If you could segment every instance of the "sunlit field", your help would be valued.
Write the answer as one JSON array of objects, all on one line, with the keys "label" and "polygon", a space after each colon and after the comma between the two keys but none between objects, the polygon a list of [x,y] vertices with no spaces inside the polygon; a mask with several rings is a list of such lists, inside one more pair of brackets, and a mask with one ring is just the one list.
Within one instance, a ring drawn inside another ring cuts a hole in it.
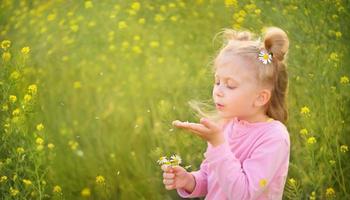
[{"label": "sunlit field", "polygon": [[277,26],[286,31],[291,42],[288,56],[289,88],[288,98],[289,114],[288,128],[291,140],[291,153],[289,171],[283,199],[350,199],[350,160],[349,156],[350,134],[350,73],[349,44],[350,2],[346,0],[290,1],[179,0],[113,1],[65,1],[61,0],[39,1],[0,0],[0,90],[0,199],[181,199],[175,190],[167,191],[162,182],[162,171],[157,161],[162,156],[180,155],[188,171],[198,170],[206,148],[206,142],[191,134],[173,127],[170,122],[177,119],[199,122],[198,116],[188,103],[192,99],[211,102],[211,91],[213,84],[212,61],[222,44],[222,38],[217,34],[224,28],[233,28],[237,30],[248,30],[260,35],[266,26]]}]

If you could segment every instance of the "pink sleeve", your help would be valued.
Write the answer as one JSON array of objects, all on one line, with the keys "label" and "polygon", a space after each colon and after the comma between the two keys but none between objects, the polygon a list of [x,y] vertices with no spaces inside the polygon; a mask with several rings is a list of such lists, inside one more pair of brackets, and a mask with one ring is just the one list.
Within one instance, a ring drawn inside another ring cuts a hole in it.
[{"label": "pink sleeve", "polygon": [[255,199],[263,193],[269,182],[275,176],[282,164],[289,155],[289,143],[285,138],[269,136],[269,137],[262,139],[257,148],[253,151],[252,155],[241,163],[231,151],[227,142],[215,147],[211,148],[205,153],[206,159],[208,162],[208,169],[218,182],[221,189],[226,195],[228,199]]},{"label": "pink sleeve", "polygon": [[194,176],[195,180],[195,187],[192,193],[189,193],[187,192],[183,189],[177,189],[178,194],[183,198],[187,198],[202,197],[206,196],[207,192],[207,161],[205,160],[201,163],[200,168],[200,170],[191,172],[190,173]]},{"label": "pink sleeve", "polygon": [[[190,173],[194,176],[196,184],[194,189],[192,193],[189,193],[187,192],[183,189],[177,189],[177,191],[180,197],[185,198],[203,197],[207,195],[207,175],[208,163],[206,159],[201,163],[200,168],[200,170],[192,172]],[[229,123],[230,122],[227,122],[222,124],[222,128],[225,129]],[[209,143],[206,144],[208,144],[206,152],[208,152],[208,148],[209,149],[213,147],[209,146]],[[205,152],[204,156],[206,154]]]}]

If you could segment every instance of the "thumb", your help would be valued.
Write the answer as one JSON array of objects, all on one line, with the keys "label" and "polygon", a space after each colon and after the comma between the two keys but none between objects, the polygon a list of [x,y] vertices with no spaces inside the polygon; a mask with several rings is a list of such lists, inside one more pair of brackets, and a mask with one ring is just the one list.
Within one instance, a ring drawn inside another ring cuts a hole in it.
[{"label": "thumb", "polygon": [[181,172],[186,171],[183,167],[176,165],[177,166],[172,166],[171,168],[174,174],[175,172],[175,174]]}]

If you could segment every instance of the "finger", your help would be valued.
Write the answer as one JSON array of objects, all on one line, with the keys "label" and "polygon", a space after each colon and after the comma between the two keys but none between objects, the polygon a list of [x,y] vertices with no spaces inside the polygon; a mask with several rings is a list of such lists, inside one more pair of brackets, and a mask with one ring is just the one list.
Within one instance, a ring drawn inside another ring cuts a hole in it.
[{"label": "finger", "polygon": [[207,134],[209,131],[209,129],[203,125],[202,124],[187,122],[182,122],[178,120],[174,121],[173,123],[176,127],[183,128],[187,129],[191,131],[196,131],[198,134],[198,132],[203,134]]},{"label": "finger", "polygon": [[183,167],[179,166],[172,166],[173,171],[175,174],[179,172],[186,171]]},{"label": "finger", "polygon": [[161,166],[161,169],[165,172],[171,172],[174,170],[172,170],[170,165],[164,164]]},{"label": "finger", "polygon": [[174,185],[172,184],[171,185],[167,185],[164,187],[168,190],[170,190],[174,189]]},{"label": "finger", "polygon": [[180,128],[186,128],[188,126],[189,122],[182,122],[178,120],[176,120],[172,122],[172,125]]},{"label": "finger", "polygon": [[220,130],[219,126],[215,123],[206,118],[201,118],[200,121],[201,125],[202,124],[209,129],[215,132],[221,131]]},{"label": "finger", "polygon": [[163,178],[168,179],[173,179],[175,176],[175,174],[173,173],[163,173]]},{"label": "finger", "polygon": [[172,179],[163,179],[163,183],[166,185],[172,185],[174,182],[174,180]]}]

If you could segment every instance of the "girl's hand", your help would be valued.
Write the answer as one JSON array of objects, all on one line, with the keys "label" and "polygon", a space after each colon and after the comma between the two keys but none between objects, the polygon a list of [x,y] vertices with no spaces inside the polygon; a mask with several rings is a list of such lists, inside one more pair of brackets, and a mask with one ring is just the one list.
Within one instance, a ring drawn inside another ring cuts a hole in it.
[{"label": "girl's hand", "polygon": [[184,167],[178,166],[171,166],[164,164],[161,167],[164,172],[163,173],[163,182],[167,190],[177,189],[178,188],[182,188],[186,190],[190,193],[194,190],[195,182],[194,177],[183,168]]},{"label": "girl's hand", "polygon": [[178,120],[173,121],[173,125],[179,128],[183,128],[189,131],[194,133],[203,139],[207,140],[212,146],[216,146],[221,144],[225,141],[222,128],[217,124],[205,118],[201,118],[200,120],[200,124],[196,123],[186,122],[182,122]]}]

